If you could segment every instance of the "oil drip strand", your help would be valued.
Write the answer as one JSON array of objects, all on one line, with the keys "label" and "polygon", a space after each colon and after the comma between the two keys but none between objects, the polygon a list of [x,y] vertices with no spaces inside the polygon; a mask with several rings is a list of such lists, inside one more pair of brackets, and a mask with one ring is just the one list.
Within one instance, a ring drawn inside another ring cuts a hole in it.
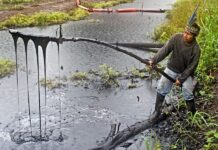
[{"label": "oil drip strand", "polygon": [[16,67],[16,81],[17,93],[17,97],[18,109],[18,113],[19,127],[21,125],[20,118],[20,101],[19,90],[18,79],[19,81],[18,70],[18,64],[17,49],[17,43],[19,36],[16,34],[12,34],[13,42],[14,40],[15,53]]},{"label": "oil drip strand", "polygon": [[37,74],[38,88],[38,98],[39,112],[39,123],[40,137],[41,140],[42,136],[42,128],[41,125],[42,127],[42,123],[41,119],[42,121],[41,114],[41,98],[40,89],[39,74],[39,63],[38,48],[39,47],[38,40],[35,38],[33,38],[33,40],[35,47],[36,51],[37,63]]},{"label": "oil drip strand", "polygon": [[46,115],[47,117],[46,111],[47,107],[46,90],[46,48],[49,42],[49,38],[41,37],[31,37],[34,43],[36,51],[37,63],[38,80],[38,93],[39,101],[38,99],[39,105],[39,119],[40,123],[39,127],[40,131],[40,138],[42,138],[42,123],[41,106],[41,98],[40,89],[39,74],[40,76],[39,69],[39,49],[38,49],[40,45],[42,47],[44,63],[44,77],[45,81],[44,79],[45,87],[45,131],[44,131],[46,136],[46,122],[47,118]]},{"label": "oil drip strand", "polygon": [[46,130],[47,115],[47,92],[46,88],[47,90],[47,86],[46,81],[47,81],[46,68],[46,49],[49,42],[49,39],[47,38],[42,38],[44,39],[39,39],[42,49],[43,53],[44,65],[44,78],[45,78],[44,82],[45,86],[44,91],[45,89],[44,93],[45,91],[45,129],[44,133],[46,137],[46,132],[47,128]]},{"label": "oil drip strand", "polygon": [[[61,98],[60,92],[59,94],[59,118],[60,126],[59,124],[60,132],[59,141],[63,141],[62,130],[62,102],[60,96]],[[58,77],[58,81],[59,83],[58,84],[60,85],[60,67],[61,69],[60,62],[60,46],[58,42],[57,41],[58,53],[58,74],[59,72]]]},{"label": "oil drip strand", "polygon": [[30,99],[30,98],[29,94],[30,96],[29,88],[29,78],[28,69],[29,71],[28,66],[28,56],[27,58],[28,54],[27,48],[29,39],[28,37],[22,37],[23,41],[24,41],[25,51],[26,66],[26,72],[27,86],[27,93],[28,107],[29,122],[30,123],[31,137],[32,135],[32,129],[31,114]]}]

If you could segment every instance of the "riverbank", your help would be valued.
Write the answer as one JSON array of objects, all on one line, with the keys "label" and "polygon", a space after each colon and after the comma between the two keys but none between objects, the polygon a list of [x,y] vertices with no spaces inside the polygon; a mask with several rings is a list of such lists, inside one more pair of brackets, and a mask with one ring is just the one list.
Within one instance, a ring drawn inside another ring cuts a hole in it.
[{"label": "riverbank", "polygon": [[[204,4],[203,1],[200,1],[200,6],[198,11],[198,15],[197,19],[198,23],[201,27],[201,32],[197,40],[201,48],[201,56],[199,64],[196,72],[200,85],[196,101],[197,108],[197,112],[194,116],[185,113],[185,107],[184,103],[180,103],[178,108],[178,112],[167,119],[165,123],[165,127],[158,130],[159,135],[161,140],[164,141],[166,135],[172,135],[170,149],[205,149],[210,150],[218,148],[217,144],[218,142],[218,101],[217,87],[218,83],[217,75],[218,67],[218,57],[217,53],[218,41],[217,43],[218,35],[217,23],[218,21],[218,12],[216,8],[218,4],[217,0],[209,0]],[[190,1],[180,0],[175,3],[172,10],[167,14],[168,21],[163,24],[156,30],[154,38],[159,41],[163,43],[167,41],[169,37],[178,32],[183,32],[185,26],[189,17],[199,2],[199,1],[195,0]]]},{"label": "riverbank", "polygon": [[[0,7],[0,29],[14,28],[18,27],[37,26],[42,26],[54,24],[61,24],[68,21],[75,21],[83,19],[89,15],[90,14],[86,11],[81,9],[76,8],[76,1],[74,0],[57,0],[53,1],[49,0],[38,0],[40,1],[31,0],[27,1],[25,0],[15,3],[9,2],[11,1],[5,2],[3,2],[8,0],[1,0]],[[99,8],[99,6],[105,7],[109,7],[113,5],[117,5],[121,3],[131,2],[133,0],[116,0],[118,1],[110,0],[105,0],[106,3],[100,0],[85,0],[87,1],[82,1],[85,5],[90,6],[94,8]]]}]

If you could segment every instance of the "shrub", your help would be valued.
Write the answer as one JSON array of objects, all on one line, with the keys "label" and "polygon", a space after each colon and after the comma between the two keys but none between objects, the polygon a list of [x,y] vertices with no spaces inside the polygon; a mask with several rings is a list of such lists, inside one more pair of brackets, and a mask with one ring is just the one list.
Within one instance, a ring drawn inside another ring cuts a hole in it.
[{"label": "shrub", "polygon": [[46,87],[51,90],[53,89],[60,88],[62,86],[63,86],[65,85],[61,83],[60,84],[58,80],[54,79],[47,79],[46,82],[45,84],[45,80],[46,79],[41,79],[40,81],[40,85],[44,87],[45,87],[45,85],[46,83]]},{"label": "shrub", "polygon": [[87,80],[88,79],[87,74],[86,72],[76,72],[72,74],[71,78],[72,82],[74,80]]},{"label": "shrub", "polygon": [[119,86],[119,84],[117,80],[116,81],[117,77],[118,77],[122,74],[120,73],[119,72],[115,70],[111,67],[105,64],[101,65],[100,66],[100,76],[102,80],[104,85],[112,86],[113,85]]},{"label": "shrub", "polygon": [[13,73],[15,70],[15,66],[16,68],[15,64],[16,63],[7,59],[1,59],[0,62],[0,78],[2,78]]}]

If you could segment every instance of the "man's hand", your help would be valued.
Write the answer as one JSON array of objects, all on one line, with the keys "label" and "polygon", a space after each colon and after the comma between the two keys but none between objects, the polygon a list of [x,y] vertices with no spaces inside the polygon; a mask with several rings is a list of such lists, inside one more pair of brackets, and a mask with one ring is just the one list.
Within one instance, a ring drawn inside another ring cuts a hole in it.
[{"label": "man's hand", "polygon": [[152,69],[153,69],[154,65],[153,61],[151,60],[148,61],[149,65],[149,68]]},{"label": "man's hand", "polygon": [[177,78],[175,84],[177,85],[175,86],[180,86],[181,84],[181,83]]}]

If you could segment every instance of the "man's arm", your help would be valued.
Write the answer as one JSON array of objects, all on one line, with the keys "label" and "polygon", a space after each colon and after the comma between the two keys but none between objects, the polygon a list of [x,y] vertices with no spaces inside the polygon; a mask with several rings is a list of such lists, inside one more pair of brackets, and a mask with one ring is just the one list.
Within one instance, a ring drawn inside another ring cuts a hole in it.
[{"label": "man's arm", "polygon": [[182,83],[193,73],[194,73],[195,70],[198,64],[200,56],[200,49],[198,46],[194,48],[196,48],[196,50],[195,54],[191,63],[185,70],[178,78],[179,82]]},{"label": "man's arm", "polygon": [[155,65],[161,61],[167,56],[168,56],[168,55],[173,49],[174,40],[175,36],[174,36],[159,50],[158,52],[151,60],[152,64]]}]

